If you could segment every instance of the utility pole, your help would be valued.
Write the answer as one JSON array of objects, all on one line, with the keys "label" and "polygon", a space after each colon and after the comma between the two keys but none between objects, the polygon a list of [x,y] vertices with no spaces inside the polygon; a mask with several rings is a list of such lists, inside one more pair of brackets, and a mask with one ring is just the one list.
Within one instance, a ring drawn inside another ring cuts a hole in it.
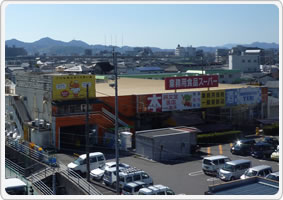
[{"label": "utility pole", "polygon": [[117,78],[118,74],[117,69],[117,59],[116,54],[113,47],[113,59],[115,78],[115,147],[116,165],[116,191],[118,196],[120,194],[119,181],[120,183],[119,176],[119,153],[118,128],[118,83]]},{"label": "utility pole", "polygon": [[89,127],[88,125],[89,121],[88,104],[89,104],[88,101],[88,97],[89,93],[88,88],[88,83],[86,86],[86,122],[85,126],[86,142],[86,146],[87,162],[87,181],[90,182],[90,168],[89,151]]}]

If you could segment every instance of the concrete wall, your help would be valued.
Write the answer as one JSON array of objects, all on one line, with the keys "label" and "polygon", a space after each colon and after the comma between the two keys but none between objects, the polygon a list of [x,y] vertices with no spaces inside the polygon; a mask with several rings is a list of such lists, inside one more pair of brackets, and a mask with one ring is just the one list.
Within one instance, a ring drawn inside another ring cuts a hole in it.
[{"label": "concrete wall", "polygon": [[152,159],[156,161],[167,161],[177,159],[182,157],[189,156],[191,153],[191,145],[196,145],[196,134],[194,133],[186,133],[182,134],[175,134],[155,137],[151,138],[136,135],[136,152],[146,157],[147,158]]},{"label": "concrete wall", "polygon": [[229,55],[229,69],[241,70],[243,72],[251,72],[260,71],[259,58],[259,56],[257,55]]},{"label": "concrete wall", "polygon": [[154,137],[153,156],[153,160],[160,161],[166,161],[176,159],[181,157],[188,156],[191,154],[191,146],[192,144],[196,144],[196,138],[195,134],[189,133],[186,133],[182,134],[175,134],[163,136]]},{"label": "concrete wall", "polygon": [[136,135],[136,153],[142,155],[147,158],[149,159],[153,159],[153,140],[149,138],[143,137],[139,137],[141,136]]},{"label": "concrete wall", "polygon": [[31,135],[30,133],[31,138],[31,142],[32,142],[41,147],[45,148],[50,146],[51,144],[51,138],[52,138],[51,134],[51,130],[39,130],[39,132],[37,128],[33,128],[32,130],[31,128]]}]

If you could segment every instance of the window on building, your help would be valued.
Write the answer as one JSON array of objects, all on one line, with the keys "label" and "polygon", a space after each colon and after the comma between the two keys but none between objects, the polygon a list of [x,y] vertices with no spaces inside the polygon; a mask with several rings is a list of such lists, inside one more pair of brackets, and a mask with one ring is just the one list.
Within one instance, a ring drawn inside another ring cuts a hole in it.
[{"label": "window on building", "polygon": [[214,92],[210,94],[212,95],[210,96],[215,97],[215,93]]},{"label": "window on building", "polygon": [[252,62],[250,61],[252,60],[248,60],[248,63]]},{"label": "window on building", "polygon": [[215,104],[215,100],[213,99],[211,102],[212,106],[213,105]]},{"label": "window on building", "polygon": [[224,92],[221,92],[221,97],[224,97]]},{"label": "window on building", "polygon": [[229,78],[232,78],[234,76],[231,74],[229,74]]},{"label": "window on building", "polygon": [[202,98],[205,98],[206,95],[204,94],[206,93],[202,93]]},{"label": "window on building", "polygon": [[218,91],[217,93],[216,91],[216,97],[219,97],[220,96]]},{"label": "window on building", "polygon": [[221,104],[224,104],[224,99],[221,99]]},{"label": "window on building", "polygon": [[210,100],[207,100],[207,105],[210,105]]},{"label": "window on building", "polygon": [[257,63],[257,60],[254,60],[254,63]]},{"label": "window on building", "polygon": [[218,106],[219,103],[219,99],[216,99],[216,103]]},{"label": "window on building", "polygon": [[220,75],[220,78],[224,78],[224,75]]},{"label": "window on building", "polygon": [[245,60],[243,58],[242,63],[245,63]]},{"label": "window on building", "polygon": [[207,93],[207,98],[210,98],[210,93]]}]

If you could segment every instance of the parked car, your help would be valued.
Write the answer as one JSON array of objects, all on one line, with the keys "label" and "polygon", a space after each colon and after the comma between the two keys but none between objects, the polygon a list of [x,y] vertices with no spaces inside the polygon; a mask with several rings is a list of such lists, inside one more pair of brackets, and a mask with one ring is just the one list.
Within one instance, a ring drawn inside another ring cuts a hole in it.
[{"label": "parked car", "polygon": [[263,141],[263,142],[271,144],[275,147],[276,147],[280,144],[279,143],[278,139],[277,139],[273,137],[265,137]]},{"label": "parked car", "polygon": [[221,180],[228,181],[234,180],[239,178],[243,175],[245,171],[251,167],[251,161],[249,160],[232,160],[234,161],[229,161],[225,163],[225,164],[219,171],[219,177]]},{"label": "parked car", "polygon": [[279,181],[279,170],[278,172],[274,172],[267,175],[266,178],[269,179],[276,181]]},{"label": "parked car", "polygon": [[231,150],[230,150],[232,154],[246,155],[250,155],[251,153],[252,148],[256,142],[254,139],[242,139],[244,140],[239,140],[235,142],[231,148]]},{"label": "parked car", "polygon": [[270,157],[272,160],[279,161],[279,145],[278,145],[276,150],[272,153]]},{"label": "parked car", "polygon": [[137,195],[140,189],[146,187],[147,185],[147,184],[141,181],[135,181],[133,182],[132,182],[125,184],[123,188],[122,189],[122,194],[125,195]]},{"label": "parked car", "polygon": [[162,185],[152,185],[154,186],[150,186],[146,188],[141,188],[138,193],[138,195],[175,195],[174,191],[169,188],[169,187]]},{"label": "parked car", "polygon": [[[86,154],[82,154],[84,155],[81,155],[74,161],[68,164],[68,169],[74,170],[76,172],[82,173],[86,173],[87,169],[87,158]],[[105,158],[103,153],[99,152],[89,153],[90,166],[90,170],[92,170],[100,167],[104,165],[105,165]]]},{"label": "parked car", "polygon": [[256,158],[270,158],[271,154],[273,153],[275,149],[273,145],[268,143],[260,142],[258,142],[253,146],[251,155]]},{"label": "parked car", "polygon": [[[144,182],[148,185],[152,185],[153,184],[153,180],[152,179],[147,173],[142,170],[136,168],[130,167],[132,168],[120,168],[119,176],[120,182],[119,180],[120,188],[123,188],[125,184],[135,181],[140,181]],[[114,188],[115,188],[117,179],[116,176],[116,168],[109,168],[107,171],[106,169],[104,175],[103,180],[105,184],[106,185],[111,186]]]},{"label": "parked car", "polygon": [[211,174],[216,175],[218,173],[219,169],[223,167],[225,163],[226,162],[231,160],[226,156],[220,155],[216,155],[218,156],[214,156],[204,157],[202,163],[202,169],[205,174]]},{"label": "parked car", "polygon": [[241,177],[241,179],[245,179],[253,176],[257,176],[264,177],[271,173],[272,173],[272,167],[267,165],[260,165],[258,166],[257,166],[250,168],[247,170],[246,171]]},{"label": "parked car", "polygon": [[[114,168],[116,169],[116,162],[106,162],[108,163],[104,163],[106,164],[98,168],[91,171],[90,174],[91,178],[98,181],[102,180],[105,170],[105,169]],[[119,168],[123,169],[124,168],[129,168],[130,166],[130,165],[123,163],[119,163]]]}]

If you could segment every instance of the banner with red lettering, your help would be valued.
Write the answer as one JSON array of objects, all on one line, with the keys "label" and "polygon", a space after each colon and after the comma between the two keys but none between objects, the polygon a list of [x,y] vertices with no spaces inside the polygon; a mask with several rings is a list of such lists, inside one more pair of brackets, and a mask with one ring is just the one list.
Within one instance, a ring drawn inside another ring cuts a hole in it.
[{"label": "banner with red lettering", "polygon": [[218,87],[219,78],[218,75],[202,75],[200,76],[196,76],[178,77],[171,77],[165,78],[165,89],[168,90],[184,89],[197,88],[214,87]]}]

